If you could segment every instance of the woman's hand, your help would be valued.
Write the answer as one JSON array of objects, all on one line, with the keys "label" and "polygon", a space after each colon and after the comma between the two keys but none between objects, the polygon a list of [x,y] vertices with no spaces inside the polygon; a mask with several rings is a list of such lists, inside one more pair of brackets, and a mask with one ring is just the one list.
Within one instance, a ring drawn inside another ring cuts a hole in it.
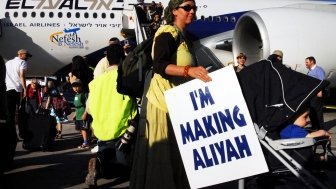
[{"label": "woman's hand", "polygon": [[199,67],[190,67],[188,70],[188,75],[191,77],[199,79],[205,82],[208,82],[212,80],[210,76],[208,75],[208,71],[203,67],[201,66],[197,66]]}]

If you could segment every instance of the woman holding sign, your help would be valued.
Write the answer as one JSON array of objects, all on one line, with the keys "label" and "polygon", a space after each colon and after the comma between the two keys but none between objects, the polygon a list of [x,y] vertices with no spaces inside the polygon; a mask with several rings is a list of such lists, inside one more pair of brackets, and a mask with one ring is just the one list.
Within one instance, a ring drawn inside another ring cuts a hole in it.
[{"label": "woman holding sign", "polygon": [[155,34],[152,52],[152,56],[154,61],[153,68],[154,74],[146,97],[148,98],[147,109],[146,126],[140,124],[136,145],[134,161],[130,183],[130,188],[152,189],[163,188],[171,189],[178,188],[190,188],[188,182],[184,169],[169,117],[164,95],[165,91],[189,80],[196,78],[205,82],[212,81],[208,75],[208,71],[202,66],[197,66],[196,58],[193,55],[192,46],[186,35],[186,26],[191,23],[194,19],[197,8],[194,0],[170,0],[164,15],[167,25],[160,27]]}]

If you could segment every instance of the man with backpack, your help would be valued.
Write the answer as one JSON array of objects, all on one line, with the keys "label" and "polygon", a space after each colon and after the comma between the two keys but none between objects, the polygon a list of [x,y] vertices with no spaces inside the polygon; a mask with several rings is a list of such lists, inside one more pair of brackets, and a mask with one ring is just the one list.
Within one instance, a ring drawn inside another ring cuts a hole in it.
[{"label": "man with backpack", "polygon": [[[109,64],[108,57],[111,55],[109,55],[111,52],[106,51],[106,56],[101,59],[97,64],[95,68],[93,73],[94,77],[95,78],[101,75],[106,72],[109,68]],[[118,44],[120,43],[119,39],[115,37],[114,37],[109,40],[109,45],[113,45]]]},{"label": "man with backpack", "polygon": [[135,101],[134,101],[126,95],[119,94],[116,89],[116,84],[118,64],[124,59],[124,51],[122,46],[118,44],[111,44],[107,50],[107,58],[109,62],[109,67],[107,71],[89,83],[90,94],[88,98],[87,106],[87,110],[91,115],[93,119],[92,126],[93,131],[98,140],[98,148],[97,157],[91,158],[88,167],[88,173],[85,180],[85,183],[90,186],[95,186],[97,183],[98,176],[105,176],[101,171],[104,170],[104,173],[109,172],[106,168],[115,163],[126,165],[128,164],[127,156],[124,152],[117,150],[116,146],[118,141],[124,134],[128,128],[128,120],[135,117],[137,105]]}]

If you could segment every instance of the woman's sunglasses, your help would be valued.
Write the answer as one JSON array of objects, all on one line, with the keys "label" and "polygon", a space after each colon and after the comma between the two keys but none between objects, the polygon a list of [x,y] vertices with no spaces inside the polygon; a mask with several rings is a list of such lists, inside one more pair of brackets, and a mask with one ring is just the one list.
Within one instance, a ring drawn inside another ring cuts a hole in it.
[{"label": "woman's sunglasses", "polygon": [[194,11],[197,11],[197,6],[185,5],[183,6],[179,6],[176,8],[181,8],[185,11],[188,12],[190,12],[192,8]]}]

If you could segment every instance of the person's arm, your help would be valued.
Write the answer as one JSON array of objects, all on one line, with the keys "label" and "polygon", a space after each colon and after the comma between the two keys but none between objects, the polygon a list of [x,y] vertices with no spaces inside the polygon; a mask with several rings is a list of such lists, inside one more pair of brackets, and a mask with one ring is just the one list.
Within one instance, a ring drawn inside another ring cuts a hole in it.
[{"label": "person's arm", "polygon": [[325,78],[325,74],[324,70],[320,67],[317,68],[320,68],[316,70],[316,74],[318,79],[320,80],[324,80]]},{"label": "person's arm", "polygon": [[[318,79],[323,80],[326,78],[325,72],[322,68],[318,70],[318,74],[316,75],[318,75]],[[318,97],[322,98],[323,96],[323,92],[321,91],[317,94],[317,98]]]},{"label": "person's arm", "polygon": [[42,106],[42,101],[43,101],[41,93],[41,86],[38,85],[37,87],[38,87],[37,93],[38,97],[39,106]]},{"label": "person's arm", "polygon": [[130,44],[124,44],[123,48],[124,50],[125,56],[127,56],[128,52],[131,47]]},{"label": "person's arm", "polygon": [[90,114],[89,103],[90,105],[89,101],[89,97],[86,102],[85,113],[86,111],[89,115]]},{"label": "person's arm", "polygon": [[68,75],[69,77],[69,82],[71,83],[76,79],[78,78],[71,72],[70,71]]},{"label": "person's arm", "polygon": [[20,82],[22,86],[23,90],[23,97],[26,97],[27,96],[26,83],[25,71],[26,72],[24,69],[20,69],[20,74],[19,72],[20,76],[19,74],[20,80]]},{"label": "person's arm", "polygon": [[87,120],[87,116],[88,114],[86,110],[85,110],[82,116],[82,120],[85,121]]},{"label": "person's arm", "polygon": [[49,109],[50,103],[50,96],[47,97],[46,107],[44,108]]},{"label": "person's arm", "polygon": [[208,75],[208,71],[203,67],[202,66],[194,67],[182,66],[178,66],[173,64],[169,64],[166,68],[165,72],[167,75],[178,76],[190,77],[199,79],[205,82],[211,81],[211,77]]},{"label": "person's arm", "polygon": [[108,64],[107,60],[106,62],[107,58],[105,57],[101,59],[97,64],[95,68],[93,73],[94,77],[95,78],[101,75],[105,72],[104,68],[106,67],[106,63]]},{"label": "person's arm", "polygon": [[82,118],[83,121],[86,121],[87,119],[88,114],[87,109],[87,105],[88,97],[85,93],[83,100],[82,98],[82,102],[84,105],[84,112],[81,118]]},{"label": "person's arm", "polygon": [[28,84],[26,87],[26,95],[28,100],[31,96],[32,97],[31,95],[35,96],[34,95],[34,93],[31,88],[31,84]]},{"label": "person's arm", "polygon": [[313,137],[311,138],[320,137],[326,137],[331,138],[331,135],[328,131],[324,130],[317,130],[319,131],[315,131],[308,134],[307,137]]}]

